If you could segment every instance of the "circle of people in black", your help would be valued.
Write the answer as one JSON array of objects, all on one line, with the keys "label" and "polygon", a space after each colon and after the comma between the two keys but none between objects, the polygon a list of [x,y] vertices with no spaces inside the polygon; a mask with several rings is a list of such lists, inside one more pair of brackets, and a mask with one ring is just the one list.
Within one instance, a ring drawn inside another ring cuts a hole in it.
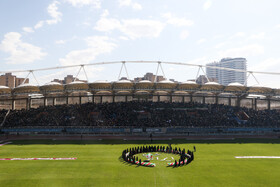
[{"label": "circle of people in black", "polygon": [[[123,149],[122,156],[123,160],[126,162],[134,164],[138,161],[140,161],[139,162],[140,167],[142,162],[146,162],[140,159],[138,160],[138,156],[134,156],[137,154],[141,153],[160,152],[167,153],[176,154],[180,156],[180,158],[177,163],[176,159],[173,165],[171,166],[176,167],[186,165],[190,163],[194,160],[194,152],[195,150],[196,151],[195,147],[194,147],[194,151],[190,151],[190,150],[185,151],[185,149],[180,150],[182,149],[175,147],[173,150],[172,146],[139,146],[138,147],[128,148],[124,150]],[[186,158],[188,160],[185,162]]]}]

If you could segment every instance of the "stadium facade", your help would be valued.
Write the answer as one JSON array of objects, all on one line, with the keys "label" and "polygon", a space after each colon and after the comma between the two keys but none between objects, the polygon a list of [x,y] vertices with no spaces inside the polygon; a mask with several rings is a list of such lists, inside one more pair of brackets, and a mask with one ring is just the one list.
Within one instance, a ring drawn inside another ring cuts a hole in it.
[{"label": "stadium facade", "polygon": [[[176,83],[166,80],[154,83],[148,80],[144,80],[137,83],[134,83],[128,80],[122,80],[114,82],[100,81],[91,83],[87,83],[79,81],[75,81],[65,85],[54,82],[49,83],[42,86],[37,86],[29,84],[24,84],[13,89],[3,86],[0,87],[0,109],[23,109],[36,108],[40,106],[70,104],[80,104],[88,102],[100,103],[111,102],[143,101],[150,101],[157,102],[161,101],[168,102],[189,102],[191,101],[200,103],[221,104],[259,109],[276,109],[280,108],[280,101],[278,98],[280,94],[280,90],[256,86],[248,87],[235,83],[224,86],[214,82],[209,82],[203,85],[190,81],[180,83]],[[262,95],[258,97],[250,97],[251,94]]]},{"label": "stadium facade", "polygon": [[[189,102],[225,104],[225,105],[245,107],[257,109],[280,109],[280,89],[274,89],[257,85],[248,87],[243,84],[237,82],[231,83],[226,86],[215,82],[208,82],[204,84],[198,84],[194,81],[178,82],[174,82],[166,79],[161,64],[167,64],[195,66],[203,70],[201,65],[172,62],[148,61],[123,61],[119,62],[107,62],[95,63],[84,65],[78,65],[74,67],[80,68],[77,75],[73,81],[69,83],[51,82],[44,85],[33,85],[26,82],[12,89],[6,86],[0,86],[0,109],[13,109],[11,110],[26,108],[24,109],[36,108],[40,106],[71,104],[82,104],[88,102],[100,103],[109,102],[114,102],[141,101],[140,100],[157,102],[161,101],[168,102]],[[158,65],[156,73],[152,80],[139,80],[135,82],[125,79],[119,79],[115,82],[101,81],[89,82],[88,80],[84,81],[76,79],[82,69],[86,75],[85,66],[105,64],[122,64],[120,74],[124,66],[128,78],[128,75],[125,63],[157,63]],[[69,68],[66,66],[24,71],[16,71],[19,72],[28,72],[28,75],[32,74],[36,80],[35,76],[32,72],[37,71],[50,70],[60,68]],[[246,64],[246,59],[242,58],[236,59],[225,59],[220,61],[230,64],[237,61],[241,61]],[[164,80],[158,80],[158,70],[162,70]],[[233,68],[227,68],[226,70],[237,71]],[[221,67],[211,68],[221,71]],[[242,70],[236,73],[247,73]],[[252,95],[259,95],[256,97]],[[209,66],[203,66],[207,68]],[[254,72],[248,72],[252,74]]]}]

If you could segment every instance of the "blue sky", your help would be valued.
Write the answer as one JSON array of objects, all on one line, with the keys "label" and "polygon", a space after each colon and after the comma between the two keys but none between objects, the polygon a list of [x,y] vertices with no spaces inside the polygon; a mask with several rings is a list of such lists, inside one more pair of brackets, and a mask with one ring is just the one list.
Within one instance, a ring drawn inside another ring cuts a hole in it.
[{"label": "blue sky", "polygon": [[[32,69],[66,65],[83,64],[97,62],[135,60],[170,61],[203,64],[219,60],[225,57],[245,57],[248,62],[248,70],[280,72],[280,56],[279,52],[280,34],[280,2],[276,0],[198,0],[194,1],[180,0],[169,1],[165,0],[75,0],[1,0],[0,5],[0,71],[6,71],[22,69]],[[116,81],[122,64],[87,67],[86,70],[90,81],[101,80]],[[174,78],[180,81],[196,78],[197,68],[169,65],[164,64],[163,68],[167,78]],[[62,78],[68,74],[76,74],[79,69],[63,69],[50,71],[34,72],[41,85],[55,78]],[[143,76],[147,72],[156,72],[156,64],[126,64],[130,78]],[[256,76],[262,85],[273,87],[280,87],[279,76],[258,75]],[[27,73],[19,73],[16,75],[24,77]],[[81,73],[78,78],[85,79],[85,75]],[[257,84],[254,80],[250,79],[249,84]]]}]

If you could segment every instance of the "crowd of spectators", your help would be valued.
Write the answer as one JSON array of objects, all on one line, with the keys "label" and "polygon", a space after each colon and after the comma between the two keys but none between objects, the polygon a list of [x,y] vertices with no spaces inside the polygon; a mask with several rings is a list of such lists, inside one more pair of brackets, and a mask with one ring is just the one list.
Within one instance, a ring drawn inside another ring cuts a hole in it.
[{"label": "crowd of spectators", "polygon": [[[3,126],[8,127],[41,126],[47,127],[56,126],[82,126],[105,127],[172,127],[176,126],[195,127],[228,127],[245,126],[276,127],[280,126],[280,118],[279,111],[275,110],[263,110],[259,111],[251,109],[230,106],[218,104],[203,104],[190,102],[188,103],[176,103],[154,102],[121,102],[117,103],[103,103],[99,104],[93,103],[88,103],[80,105],[63,105],[40,107],[36,109],[22,110],[17,110],[11,111],[7,117]],[[3,110],[0,113],[0,124],[1,124],[7,111]]]}]

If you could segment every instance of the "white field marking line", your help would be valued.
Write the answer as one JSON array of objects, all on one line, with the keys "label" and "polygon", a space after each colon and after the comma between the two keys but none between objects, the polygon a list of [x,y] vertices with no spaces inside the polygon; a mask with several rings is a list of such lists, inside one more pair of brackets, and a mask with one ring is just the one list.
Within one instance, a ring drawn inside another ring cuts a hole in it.
[{"label": "white field marking line", "polygon": [[280,156],[235,156],[235,158],[280,158]]},{"label": "white field marking line", "polygon": [[0,146],[1,146],[12,143],[13,142],[7,142],[0,144]]},{"label": "white field marking line", "polygon": [[78,158],[0,158],[0,160],[75,160]]},{"label": "white field marking line", "polygon": [[157,186],[156,175],[155,177],[155,173],[154,171],[154,176],[155,186]]}]

